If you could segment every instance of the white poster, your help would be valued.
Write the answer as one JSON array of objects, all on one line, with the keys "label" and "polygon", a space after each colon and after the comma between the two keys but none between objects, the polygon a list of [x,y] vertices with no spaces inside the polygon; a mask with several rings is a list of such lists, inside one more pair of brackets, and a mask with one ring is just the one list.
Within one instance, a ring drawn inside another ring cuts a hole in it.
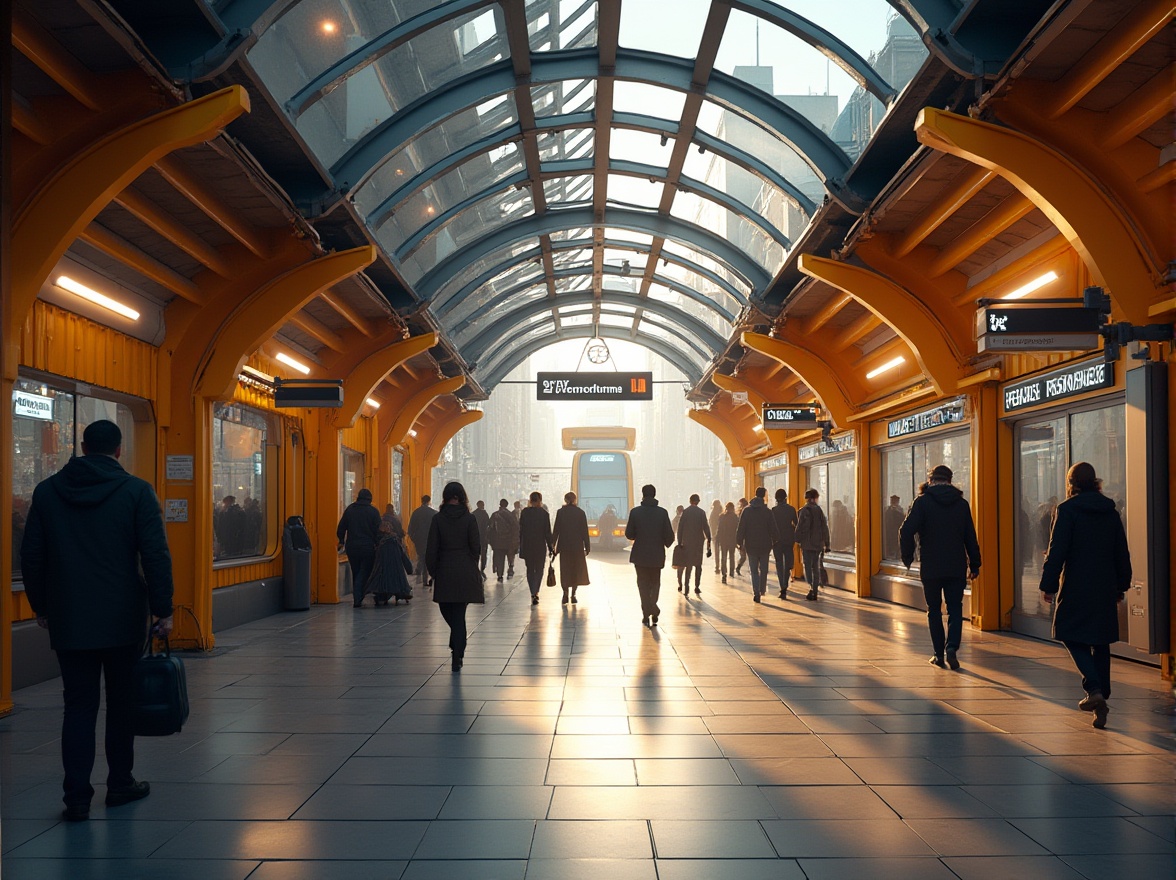
[{"label": "white poster", "polygon": [[166,460],[166,480],[171,481],[192,481],[194,477],[194,455],[167,455]]},{"label": "white poster", "polygon": [[171,522],[184,523],[188,522],[188,499],[165,499],[165,522]]},{"label": "white poster", "polygon": [[14,417],[49,421],[53,421],[53,398],[33,394],[26,392],[13,390],[13,413]]}]

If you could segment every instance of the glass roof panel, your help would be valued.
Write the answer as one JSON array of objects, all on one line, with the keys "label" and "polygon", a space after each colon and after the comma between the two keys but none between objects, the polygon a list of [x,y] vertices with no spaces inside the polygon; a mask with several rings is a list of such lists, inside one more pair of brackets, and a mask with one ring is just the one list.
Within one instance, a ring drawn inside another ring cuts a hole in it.
[{"label": "glass roof panel", "polygon": [[633,322],[633,318],[615,314],[607,313],[601,313],[599,320],[599,325],[627,329],[631,328]]},{"label": "glass roof panel", "polygon": [[[640,49],[692,59],[696,57],[711,4],[710,0],[674,0],[671,8],[664,0],[626,0],[621,5],[619,45],[627,48]],[[672,15],[672,24],[666,20]]]},{"label": "glass roof panel", "polygon": [[[538,239],[532,238],[512,243],[496,250],[459,271],[441,287],[431,300],[431,308],[438,313],[442,313],[451,298],[466,287],[503,264],[512,263],[529,252],[533,252],[533,257],[510,268],[492,275],[490,283],[500,290],[521,282],[528,277],[527,272],[532,271],[536,275],[541,274]],[[520,273],[513,281],[504,280],[513,277],[511,273]]]},{"label": "glass roof panel", "polygon": [[591,230],[583,227],[552,231],[548,236],[553,244],[574,241],[580,241],[591,238]]},{"label": "glass roof panel", "polygon": [[[679,257],[692,262],[712,272],[730,284],[745,297],[749,297],[752,291],[750,284],[739,275],[705,253],[690,248],[676,241],[666,240],[662,248],[663,253]],[[658,273],[693,289],[700,289],[696,274],[681,264],[670,261],[667,265],[659,266]]]},{"label": "glass roof panel", "polygon": [[676,140],[669,138],[663,146],[660,135],[642,131],[615,128],[611,129],[609,156],[614,161],[627,161],[641,163],[663,169],[667,169]]},{"label": "glass roof panel", "polygon": [[881,49],[889,36],[897,35],[910,36],[926,55],[926,50],[916,32],[902,16],[896,14],[893,5],[887,0],[841,0],[837,3],[831,3],[826,0],[790,0],[786,4],[768,0],[770,4],[791,10],[835,35],[866,59]]},{"label": "glass roof panel", "polygon": [[724,337],[729,336],[733,325],[712,308],[692,299],[681,293],[662,284],[650,284],[648,297],[653,300],[671,305],[710,327]]},{"label": "glass roof panel", "polygon": [[783,264],[786,254],[783,248],[757,224],[731,211],[715,202],[693,193],[678,191],[671,209],[671,215],[718,233],[725,239],[751,256],[773,276]]},{"label": "glass roof panel", "polygon": [[580,0],[528,0],[526,8],[530,46],[533,52],[593,46],[597,44],[597,6],[595,2]]},{"label": "glass roof panel", "polygon": [[674,121],[680,121],[686,98],[686,93],[646,83],[617,80],[614,85],[614,95],[613,102],[614,112],[641,114]]},{"label": "glass roof panel", "polygon": [[532,87],[531,94],[535,117],[539,119],[544,117],[594,111],[595,105],[595,80],[577,79],[556,82]]},{"label": "glass roof panel", "polygon": [[[354,144],[395,113],[422,97],[442,88],[456,78],[470,74],[506,57],[509,50],[503,28],[500,7],[492,6],[438,25],[355,72],[316,103],[315,134],[321,137],[320,127],[328,120],[335,127],[337,146],[330,152],[341,155],[344,146]],[[303,131],[303,123],[299,118],[298,129]],[[328,164],[339,157],[330,156]]]},{"label": "glass roof panel", "polygon": [[384,32],[414,16],[443,4],[447,0],[417,0],[397,3],[349,2],[342,3],[338,0],[304,0],[294,4],[264,32],[247,54],[251,64],[262,77],[270,90],[281,102],[285,102],[322,72]]},{"label": "glass roof panel", "polygon": [[[524,188],[508,193],[495,193],[468,207],[447,221],[435,231],[409,256],[402,261],[401,266],[405,279],[411,284],[415,284],[439,263],[454,252],[508,224],[516,222],[535,213],[530,191]],[[378,235],[385,247],[383,231]]]},{"label": "glass roof panel", "polygon": [[[560,320],[562,327],[590,326],[593,322],[593,318],[591,313],[585,313],[564,315],[561,311]],[[604,315],[600,321],[604,322]]]},{"label": "glass roof panel", "polygon": [[458,325],[468,321],[472,327],[483,327],[505,311],[545,298],[549,293],[545,284],[525,288],[511,295],[500,303],[493,304],[500,294],[494,287],[484,286],[473,293],[444,316],[444,325],[449,332]]},{"label": "glass roof panel", "polygon": [[569,293],[592,289],[592,277],[588,274],[583,274],[567,277],[557,278],[555,282],[557,293]]},{"label": "glass roof panel", "polygon": [[640,276],[644,271],[648,258],[648,254],[622,249],[605,247],[604,252],[604,262],[606,266],[618,266],[627,261],[630,265],[630,271],[633,276]]},{"label": "glass roof panel", "polygon": [[552,255],[553,262],[556,269],[568,269],[577,266],[592,265],[593,252],[591,248],[582,248],[556,251]]},{"label": "glass roof panel", "polygon": [[550,208],[577,207],[592,203],[594,184],[594,178],[590,175],[579,175],[575,176],[548,179],[543,181],[544,195]]},{"label": "glass roof panel", "polygon": [[700,153],[693,149],[687,151],[683,169],[683,176],[708,185],[735,198],[757,213],[766,214],[769,206],[785,201],[792,202],[784,191],[734,162],[710,152]]},{"label": "glass roof panel", "polygon": [[481,104],[458,112],[437,125],[411,139],[398,149],[390,153],[365,184],[355,191],[355,203],[362,214],[369,214],[391,193],[396,191],[433,164],[489,135],[517,122],[517,116],[513,94],[503,94],[492,98]]},{"label": "glass roof panel", "polygon": [[608,174],[608,204],[656,210],[661,200],[665,186],[661,180],[653,181],[628,175]]},{"label": "glass roof panel", "polygon": [[580,128],[555,131],[544,131],[539,133],[538,140],[541,162],[547,162],[564,159],[584,159],[594,156],[595,133],[592,128]]},{"label": "glass roof panel", "polygon": [[609,227],[605,229],[604,239],[612,241],[618,241],[631,242],[648,250],[652,245],[653,238],[650,234],[627,229]]},{"label": "glass roof panel", "polygon": [[483,154],[464,164],[394,207],[392,215],[379,229],[380,237],[395,252],[412,236],[436,217],[442,215],[473,194],[487,190],[503,179],[524,169],[526,160],[516,145],[508,144],[493,154]]}]

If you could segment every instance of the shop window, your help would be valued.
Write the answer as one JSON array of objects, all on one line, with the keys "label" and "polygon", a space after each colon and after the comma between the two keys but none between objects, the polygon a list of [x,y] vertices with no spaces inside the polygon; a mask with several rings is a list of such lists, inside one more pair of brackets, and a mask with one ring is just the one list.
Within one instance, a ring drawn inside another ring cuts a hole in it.
[{"label": "shop window", "polygon": [[264,555],[269,544],[271,528],[267,500],[267,446],[274,434],[268,417],[263,413],[235,404],[217,404],[214,408],[212,430],[212,495],[214,504],[213,519],[213,559],[218,561]]},{"label": "shop window", "polygon": [[814,487],[820,494],[818,501],[826,515],[829,527],[831,551],[837,553],[854,554],[856,542],[856,460],[852,457],[804,467],[804,480],[801,497],[797,503],[798,507],[804,503],[803,491]]},{"label": "shop window", "polygon": [[883,479],[881,505],[882,553],[883,560],[897,563],[901,561],[899,542],[899,529],[930,469],[943,463],[953,471],[953,483],[967,499],[970,495],[971,473],[970,433],[964,432],[929,439],[924,442],[889,447],[882,452],[882,467]]},{"label": "shop window", "polygon": [[359,491],[365,487],[364,477],[365,473],[365,458],[364,454],[346,447],[342,447],[341,461],[342,473],[340,500],[340,514],[350,504],[354,502]]},{"label": "shop window", "polygon": [[392,485],[391,489],[392,493],[391,497],[398,514],[403,515],[404,511],[402,509],[403,499],[402,495],[403,485],[404,455],[400,450],[393,450],[392,455]]},{"label": "shop window", "polygon": [[1048,619],[1053,609],[1041,602],[1039,592],[1041,570],[1048,544],[1055,508],[1066,496],[1065,472],[1076,461],[1091,462],[1102,482],[1103,493],[1115,501],[1120,515],[1125,518],[1126,452],[1125,407],[1119,404],[1020,424],[1017,429],[1017,453],[1019,500],[1015,533],[1017,611],[1024,616]]},{"label": "shop window", "polygon": [[20,547],[35,486],[61,469],[75,453],[81,455],[81,440],[85,425],[105,418],[118,424],[123,434],[121,465],[130,472],[135,472],[135,428],[132,407],[124,403],[65,391],[41,381],[18,378],[13,386],[13,423],[12,576],[14,581],[20,581]]}]

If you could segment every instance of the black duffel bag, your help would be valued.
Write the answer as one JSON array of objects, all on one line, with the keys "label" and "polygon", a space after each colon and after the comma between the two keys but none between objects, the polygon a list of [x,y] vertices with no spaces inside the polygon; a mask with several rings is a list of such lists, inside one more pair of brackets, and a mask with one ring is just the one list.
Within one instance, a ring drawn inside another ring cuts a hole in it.
[{"label": "black duffel bag", "polygon": [[152,654],[150,636],[143,656],[138,659],[133,668],[133,694],[132,717],[133,731],[136,736],[165,736],[180,732],[189,715],[189,705],[184,664],[181,658],[171,654],[169,641],[165,635],[163,654]]}]

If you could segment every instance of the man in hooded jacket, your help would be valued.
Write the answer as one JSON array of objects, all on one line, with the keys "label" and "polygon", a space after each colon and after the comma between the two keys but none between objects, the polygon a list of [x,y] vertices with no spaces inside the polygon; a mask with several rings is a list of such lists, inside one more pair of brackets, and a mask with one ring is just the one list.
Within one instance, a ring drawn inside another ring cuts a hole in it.
[{"label": "man in hooded jacket", "polygon": [[122,432],[114,422],[103,420],[88,425],[83,434],[82,456],[72,458],[61,471],[36,486],[22,541],[21,566],[26,596],[60,661],[65,709],[60,740],[65,776],[63,787],[64,816],[67,821],[87,820],[94,790],[90,783],[95,755],[95,729],[100,700],[100,679],[105,674],[107,712],[104,744],[108,767],[106,805],[111,808],[148,796],[150,783],[133,779],[134,737],[131,715],[133,695],[132,667],[144,648],[150,611],[155,635],[166,635],[172,630],[172,567],[159,502],[151,486],[120,467]]},{"label": "man in hooded jacket", "polygon": [[[954,671],[960,667],[957,655],[962,640],[962,605],[967,573],[974,580],[978,575],[981,563],[978,541],[969,506],[961,491],[951,483],[953,473],[946,465],[938,465],[929,473],[928,482],[923,485],[900,529],[900,548],[903,564],[909,569],[914,560],[916,535],[919,539],[920,559],[920,575],[928,607],[927,616],[934,654],[928,662],[942,668],[949,665]],[[945,601],[948,609],[948,627],[945,639],[941,607]]]},{"label": "man in hooded jacket", "polygon": [[373,568],[382,520],[380,514],[372,504],[372,492],[365,488],[359,490],[355,501],[346,508],[337,526],[338,547],[347,553],[352,576],[353,606],[358,608],[363,604],[368,578]]},{"label": "man in hooded jacket", "polygon": [[766,584],[772,547],[781,539],[775,517],[765,504],[766,488],[761,486],[756,489],[755,495],[741,516],[737,530],[737,542],[746,548],[753,590],[753,601],[759,604],[766,591]]}]

